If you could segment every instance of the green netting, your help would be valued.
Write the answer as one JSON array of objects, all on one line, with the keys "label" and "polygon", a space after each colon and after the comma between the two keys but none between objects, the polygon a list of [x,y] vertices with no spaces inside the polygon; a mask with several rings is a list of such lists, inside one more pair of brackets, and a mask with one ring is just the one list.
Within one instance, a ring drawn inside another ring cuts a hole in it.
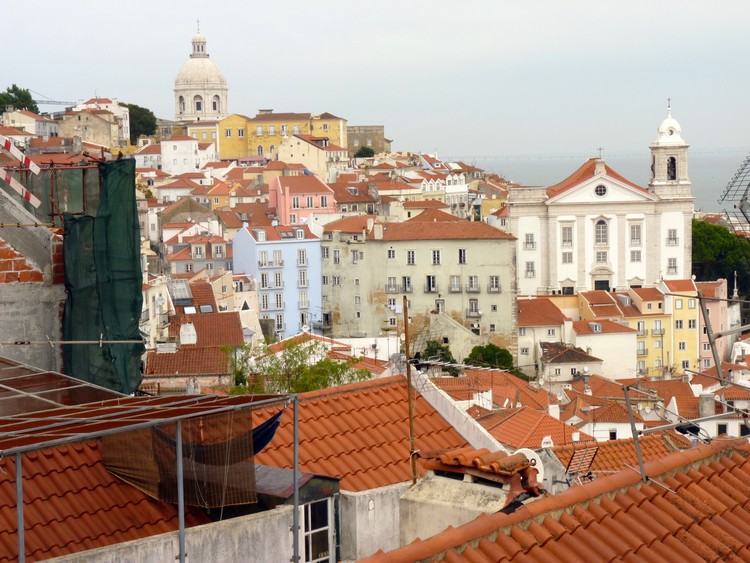
[{"label": "green netting", "polygon": [[[76,216],[70,213],[64,213],[64,244],[65,282],[68,295],[63,316],[63,339],[67,342],[140,340],[139,321],[142,306],[140,254],[140,233],[135,195],[135,159],[124,159],[100,164],[101,190],[99,203],[93,215]],[[68,344],[63,346],[64,373],[98,385],[129,394],[139,387],[142,377],[140,365],[145,346],[141,343],[94,344]]]}]

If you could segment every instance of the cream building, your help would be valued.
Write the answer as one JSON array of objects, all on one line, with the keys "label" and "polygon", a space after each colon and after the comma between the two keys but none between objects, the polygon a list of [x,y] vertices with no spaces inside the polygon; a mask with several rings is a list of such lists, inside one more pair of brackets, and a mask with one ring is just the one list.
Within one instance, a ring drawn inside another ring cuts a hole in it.
[{"label": "cream building", "polygon": [[510,187],[508,201],[508,229],[517,239],[519,293],[524,295],[567,293],[596,289],[625,289],[629,287],[654,286],[662,279],[683,279],[691,274],[693,197],[688,172],[688,144],[682,139],[680,126],[671,116],[671,110],[659,127],[656,141],[650,145],[652,160],[652,177],[648,188],[641,187],[621,176],[600,158],[591,158],[565,180],[550,187]]},{"label": "cream building", "polygon": [[174,83],[175,119],[182,122],[207,121],[218,121],[228,115],[228,88],[224,75],[220,69],[209,57],[206,47],[206,39],[199,31],[192,37],[192,51],[189,60],[185,62],[179,71]]},{"label": "cream building", "polygon": [[403,331],[403,298],[407,298],[409,314],[415,329],[429,324],[428,314],[445,313],[475,334],[484,336],[511,350],[515,348],[516,304],[514,286],[514,237],[484,223],[459,220],[445,213],[425,211],[417,218],[401,223],[381,223],[367,215],[342,219],[326,225],[322,241],[323,311],[323,329],[333,336],[378,336],[382,331]]}]

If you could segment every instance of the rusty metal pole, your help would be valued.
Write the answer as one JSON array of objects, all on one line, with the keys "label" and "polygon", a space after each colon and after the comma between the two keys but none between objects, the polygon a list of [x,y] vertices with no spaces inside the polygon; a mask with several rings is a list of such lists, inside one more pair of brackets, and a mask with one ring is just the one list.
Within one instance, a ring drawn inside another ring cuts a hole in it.
[{"label": "rusty metal pole", "polygon": [[404,295],[403,300],[404,327],[406,364],[409,421],[410,453],[410,464],[412,475],[412,486],[416,484],[417,476],[416,468],[415,449],[414,412],[414,402],[411,375],[410,348],[409,330],[408,299]]}]

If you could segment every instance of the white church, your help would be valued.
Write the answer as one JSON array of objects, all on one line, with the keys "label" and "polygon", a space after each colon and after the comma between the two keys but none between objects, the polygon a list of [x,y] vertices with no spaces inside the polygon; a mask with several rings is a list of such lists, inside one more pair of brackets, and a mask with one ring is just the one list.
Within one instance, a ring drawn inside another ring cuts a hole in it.
[{"label": "white church", "polygon": [[691,276],[693,198],[688,173],[688,145],[682,138],[680,125],[671,115],[670,107],[667,118],[659,125],[657,139],[650,145],[652,175],[647,188],[636,185],[613,170],[600,158],[590,159],[563,181],[548,187],[514,187],[509,191],[507,230],[517,237],[517,271],[519,295],[571,294],[592,289],[616,290],[653,286],[663,279],[685,279]]}]

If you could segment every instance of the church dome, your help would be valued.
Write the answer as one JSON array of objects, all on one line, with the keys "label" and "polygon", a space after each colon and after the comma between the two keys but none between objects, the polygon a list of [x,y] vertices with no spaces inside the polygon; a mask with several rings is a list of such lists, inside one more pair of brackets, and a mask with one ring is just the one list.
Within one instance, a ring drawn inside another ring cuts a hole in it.
[{"label": "church dome", "polygon": [[668,109],[668,116],[663,120],[658,129],[657,143],[662,144],[684,144],[685,142],[681,136],[681,128],[678,122],[671,116],[671,106]]},{"label": "church dome", "polygon": [[207,58],[192,58],[185,62],[179,71],[175,80],[175,88],[188,87],[186,88],[197,87],[217,87],[226,88],[226,80],[223,73],[215,63]]}]

